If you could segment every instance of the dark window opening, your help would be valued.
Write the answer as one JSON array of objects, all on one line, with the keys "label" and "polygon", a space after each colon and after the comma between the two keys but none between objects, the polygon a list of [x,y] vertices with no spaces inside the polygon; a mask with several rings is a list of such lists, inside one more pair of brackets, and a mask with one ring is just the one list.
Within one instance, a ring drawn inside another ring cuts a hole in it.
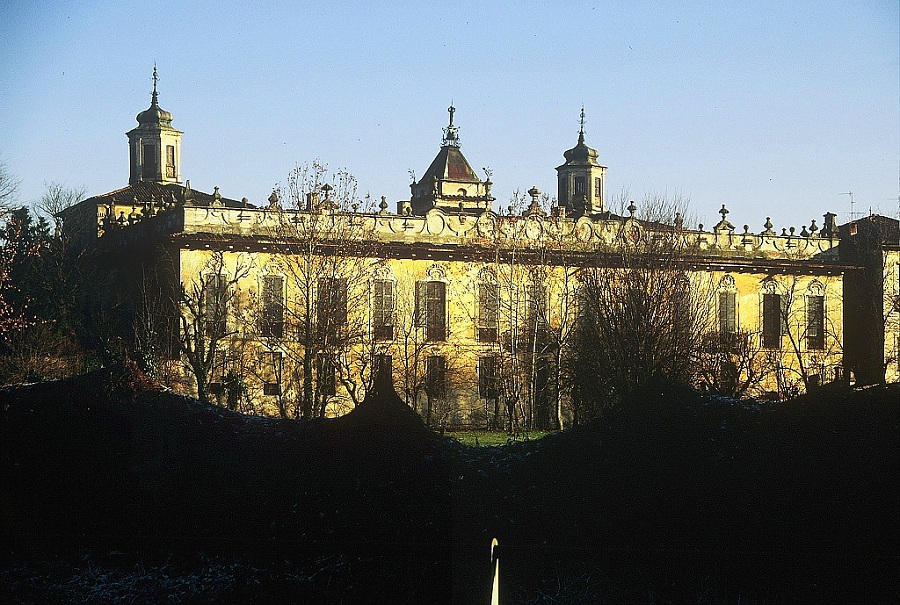
[{"label": "dark window opening", "polygon": [[419,326],[424,327],[426,340],[431,341],[442,341],[446,339],[447,330],[446,321],[446,283],[438,281],[430,281],[426,282],[417,282],[416,305],[416,321]]},{"label": "dark window opening", "polygon": [[808,348],[814,350],[821,350],[825,348],[825,315],[824,296],[809,296],[807,299],[807,326],[806,335]]},{"label": "dark window opening", "polygon": [[373,318],[373,335],[376,341],[388,341],[393,340],[394,336],[393,325],[393,282],[389,280],[375,280],[373,283],[373,303],[372,308]]},{"label": "dark window opening", "polygon": [[499,382],[497,357],[492,355],[490,356],[481,356],[478,360],[478,372],[479,396],[488,399],[495,399],[499,397]]},{"label": "dark window opening", "polygon": [[334,339],[347,323],[347,280],[343,278],[323,278],[318,280],[317,315],[317,324],[320,337],[327,342]]},{"label": "dark window opening", "polygon": [[576,176],[574,180],[574,191],[575,195],[586,195],[586,178],[582,176]]},{"label": "dark window opening", "polygon": [[166,146],[166,176],[169,178],[175,178],[176,174],[175,167],[175,147],[171,145]]},{"label": "dark window opening", "polygon": [[783,312],[783,297],[779,294],[764,294],[763,299],[763,348],[776,349],[780,348],[782,344],[783,328],[784,321]]},{"label": "dark window opening", "polygon": [[542,285],[529,285],[526,290],[525,324],[519,334],[519,348],[535,352],[543,352],[548,345],[549,333],[547,319],[546,293]]},{"label": "dark window opening", "polygon": [[267,337],[282,337],[284,326],[284,311],[283,278],[279,276],[265,275],[262,281],[262,315],[260,329],[261,335]]},{"label": "dark window opening", "polygon": [[481,342],[497,342],[498,338],[499,302],[499,284],[484,282],[479,285],[478,294],[478,314],[477,339]]},{"label": "dark window opening", "polygon": [[206,276],[205,285],[205,329],[208,337],[219,338],[227,334],[226,294],[227,284],[224,276],[220,274],[211,274]]},{"label": "dark window opening", "polygon": [[443,398],[446,394],[446,359],[442,356],[430,356],[426,358],[426,375],[425,388],[428,395],[433,398]]},{"label": "dark window opening", "polygon": [[721,335],[734,334],[737,330],[736,303],[736,293],[732,292],[719,292],[719,331]]},{"label": "dark window opening", "polygon": [[263,394],[269,396],[277,396],[282,394],[282,381],[283,359],[281,353],[268,351],[261,353],[263,369],[262,375],[263,383]]},{"label": "dark window opening", "polygon": [[156,147],[151,144],[143,144],[143,152],[142,173],[145,178],[150,177],[155,178],[158,172],[156,152]]}]

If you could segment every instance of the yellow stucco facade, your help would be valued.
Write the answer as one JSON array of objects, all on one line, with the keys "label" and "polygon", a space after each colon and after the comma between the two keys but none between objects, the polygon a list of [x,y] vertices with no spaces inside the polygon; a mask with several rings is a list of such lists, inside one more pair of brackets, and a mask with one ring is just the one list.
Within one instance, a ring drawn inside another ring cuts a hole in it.
[{"label": "yellow stucco facade", "polygon": [[[497,213],[489,179],[482,181],[463,157],[452,118],[439,153],[418,182],[413,178],[410,199],[361,209],[357,199],[333,199],[329,187],[311,187],[303,200],[281,199],[275,194],[261,206],[192,190],[173,178],[142,178],[133,164],[130,186],[87,200],[66,213],[66,224],[88,240],[132,261],[130,272],[165,269],[159,304],[169,315],[168,340],[191,338],[202,348],[203,334],[214,335],[207,388],[213,399],[239,398],[241,409],[269,415],[339,415],[362,400],[377,368],[389,368],[399,393],[434,425],[491,425],[500,415],[522,426],[566,426],[574,416],[566,378],[567,350],[578,319],[581,276],[588,270],[622,271],[622,254],[676,253],[699,319],[693,325],[712,352],[697,359],[696,383],[706,388],[722,388],[748,396],[785,397],[816,385],[848,379],[844,359],[844,279],[855,267],[841,258],[839,233],[833,214],[825,214],[823,224],[776,232],[768,218],[759,232],[736,229],[725,217],[711,228],[687,226],[679,215],[644,217],[634,202],[619,215],[610,212],[605,197],[605,172],[580,130],[577,145],[563,154],[567,162],[557,168],[560,191],[552,201],[533,187],[519,205]],[[182,349],[167,364],[188,388],[196,389]],[[885,337],[888,376],[897,376],[896,337]],[[140,128],[151,132],[150,110],[170,129],[171,115],[158,108],[155,99]],[[898,272],[896,249],[887,256],[886,271]],[[896,314],[884,329],[897,331]],[[891,277],[884,286],[896,288],[899,277]],[[728,347],[712,347],[727,335]]]}]

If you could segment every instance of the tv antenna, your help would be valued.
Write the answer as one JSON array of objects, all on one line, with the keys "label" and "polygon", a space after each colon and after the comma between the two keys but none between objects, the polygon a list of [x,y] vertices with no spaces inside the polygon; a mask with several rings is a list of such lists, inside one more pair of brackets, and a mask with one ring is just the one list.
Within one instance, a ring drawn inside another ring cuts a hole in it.
[{"label": "tv antenna", "polygon": [[844,193],[840,193],[839,195],[848,195],[850,199],[850,205],[849,220],[856,220],[858,213],[855,212],[855,208],[854,203],[853,194],[852,190]]}]

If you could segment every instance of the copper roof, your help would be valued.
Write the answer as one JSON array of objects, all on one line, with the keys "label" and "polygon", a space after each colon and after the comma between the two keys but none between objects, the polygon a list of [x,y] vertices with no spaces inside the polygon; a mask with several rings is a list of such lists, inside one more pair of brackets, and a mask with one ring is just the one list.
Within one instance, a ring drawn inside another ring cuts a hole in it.
[{"label": "copper roof", "polygon": [[433,179],[472,182],[482,182],[458,147],[447,145],[441,147],[439,152],[419,181],[426,184]]}]

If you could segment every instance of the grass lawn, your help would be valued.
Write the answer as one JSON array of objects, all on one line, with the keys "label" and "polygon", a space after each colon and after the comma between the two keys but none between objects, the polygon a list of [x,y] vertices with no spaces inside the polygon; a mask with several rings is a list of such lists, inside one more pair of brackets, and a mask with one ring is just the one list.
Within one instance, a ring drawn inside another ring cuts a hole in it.
[{"label": "grass lawn", "polygon": [[458,431],[445,433],[446,435],[466,445],[473,446],[492,446],[505,445],[509,443],[523,441],[531,441],[539,439],[556,431],[521,431],[513,433],[502,431]]}]

